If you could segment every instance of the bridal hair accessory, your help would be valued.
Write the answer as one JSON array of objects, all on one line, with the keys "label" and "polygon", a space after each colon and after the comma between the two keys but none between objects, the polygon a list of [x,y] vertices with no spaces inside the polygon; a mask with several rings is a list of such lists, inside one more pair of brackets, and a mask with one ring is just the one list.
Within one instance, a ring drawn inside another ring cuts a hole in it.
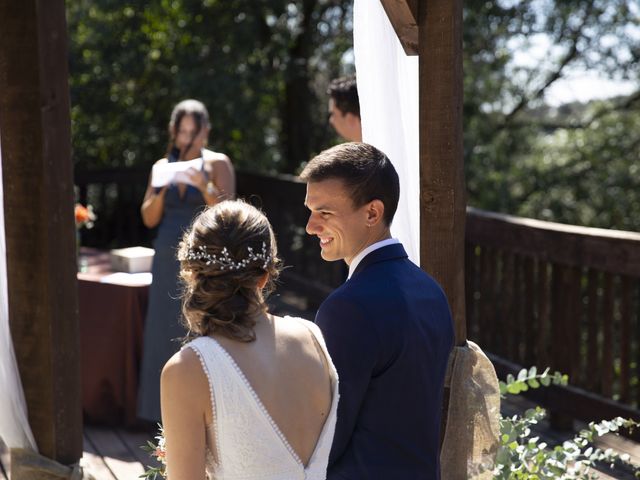
[{"label": "bridal hair accessory", "polygon": [[267,245],[263,241],[261,252],[255,253],[250,245],[247,248],[247,257],[241,260],[235,260],[229,253],[226,247],[223,247],[219,255],[209,254],[205,246],[201,245],[195,248],[189,247],[186,254],[182,260],[200,260],[204,261],[206,265],[216,265],[220,267],[220,270],[228,270],[230,271],[243,269],[253,262],[259,261],[262,262],[262,268],[266,270],[268,265],[272,258],[271,254],[267,252]]}]

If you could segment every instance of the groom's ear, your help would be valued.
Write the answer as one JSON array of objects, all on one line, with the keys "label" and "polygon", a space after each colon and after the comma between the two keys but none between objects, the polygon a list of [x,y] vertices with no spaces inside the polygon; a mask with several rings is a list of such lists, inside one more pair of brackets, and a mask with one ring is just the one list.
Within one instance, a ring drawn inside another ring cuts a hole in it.
[{"label": "groom's ear", "polygon": [[371,227],[383,221],[384,213],[384,205],[382,201],[378,199],[374,199],[368,204],[367,211],[367,225]]}]

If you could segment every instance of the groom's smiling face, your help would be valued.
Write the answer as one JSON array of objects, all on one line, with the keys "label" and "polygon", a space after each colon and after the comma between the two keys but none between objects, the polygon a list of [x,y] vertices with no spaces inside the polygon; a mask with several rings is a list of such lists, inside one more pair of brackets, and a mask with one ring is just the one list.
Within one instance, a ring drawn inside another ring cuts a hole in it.
[{"label": "groom's smiling face", "polygon": [[367,210],[367,204],[357,208],[354,205],[348,190],[341,179],[329,179],[320,181],[308,183],[305,205],[311,212],[306,227],[307,234],[315,235],[319,238],[322,258],[327,261],[344,260],[348,265],[356,255],[371,243],[371,231],[367,224],[368,217]]}]

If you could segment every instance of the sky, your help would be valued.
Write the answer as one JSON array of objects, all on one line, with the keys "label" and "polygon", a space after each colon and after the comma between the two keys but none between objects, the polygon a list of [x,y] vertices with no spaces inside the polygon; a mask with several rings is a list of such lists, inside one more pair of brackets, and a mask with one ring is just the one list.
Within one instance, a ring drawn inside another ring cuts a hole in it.
[{"label": "sky", "polygon": [[[573,67],[569,64],[564,70],[563,77],[555,81],[545,92],[545,102],[552,106],[556,106],[577,101],[584,102],[595,99],[603,99],[620,95],[627,95],[637,90],[640,86],[637,81],[612,80],[596,70],[586,71],[581,68]],[[544,34],[539,34],[530,39],[531,43],[525,46],[518,37],[508,41],[507,46],[513,53],[513,67],[544,68],[546,60],[551,57],[558,57],[564,54],[564,48],[551,44],[548,36]]]},{"label": "sky", "polygon": [[563,104],[576,101],[585,102],[595,99],[603,99],[620,95],[626,95],[630,94],[638,89],[637,82],[611,80],[594,75],[587,72],[575,72],[568,78],[557,80],[549,89],[546,93],[545,98],[547,104],[556,107]]},{"label": "sky", "polygon": [[[545,102],[552,106],[556,106],[577,101],[584,102],[595,99],[603,99],[621,95],[629,95],[640,88],[639,81],[612,80],[601,73],[594,70],[586,72],[584,68],[573,67],[570,63],[566,68],[562,78],[554,82],[545,92]],[[549,36],[543,33],[529,37],[530,44],[524,45],[522,39],[514,38],[507,43],[507,48],[514,53],[513,61],[514,65],[537,68],[544,67],[545,61],[551,58],[559,58],[566,53],[565,47],[553,44]],[[613,34],[601,37],[601,45],[612,49],[620,59],[629,58],[628,46],[620,44],[620,39]],[[624,27],[625,34],[640,42],[640,25],[630,23]],[[636,18],[640,18],[640,4],[635,0],[628,2],[627,6]],[[548,0],[529,0],[534,2],[534,8],[549,9]],[[523,0],[501,0],[506,4]]]}]

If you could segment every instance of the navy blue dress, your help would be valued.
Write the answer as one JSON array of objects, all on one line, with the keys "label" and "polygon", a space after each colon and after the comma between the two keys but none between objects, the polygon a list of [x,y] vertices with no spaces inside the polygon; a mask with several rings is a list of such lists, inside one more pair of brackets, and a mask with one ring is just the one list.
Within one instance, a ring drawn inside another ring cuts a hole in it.
[{"label": "navy blue dress", "polygon": [[170,185],[165,193],[163,217],[159,225],[154,245],[155,252],[152,269],[153,280],[150,288],[148,309],[145,325],[142,363],[140,373],[140,384],[138,396],[138,417],[158,423],[161,419],[160,406],[160,373],[167,360],[181,348],[180,339],[185,336],[186,331],[181,322],[180,284],[178,280],[179,264],[176,258],[177,248],[184,232],[190,225],[195,216],[205,208],[205,202],[200,190],[188,184],[182,199],[177,185]]}]

